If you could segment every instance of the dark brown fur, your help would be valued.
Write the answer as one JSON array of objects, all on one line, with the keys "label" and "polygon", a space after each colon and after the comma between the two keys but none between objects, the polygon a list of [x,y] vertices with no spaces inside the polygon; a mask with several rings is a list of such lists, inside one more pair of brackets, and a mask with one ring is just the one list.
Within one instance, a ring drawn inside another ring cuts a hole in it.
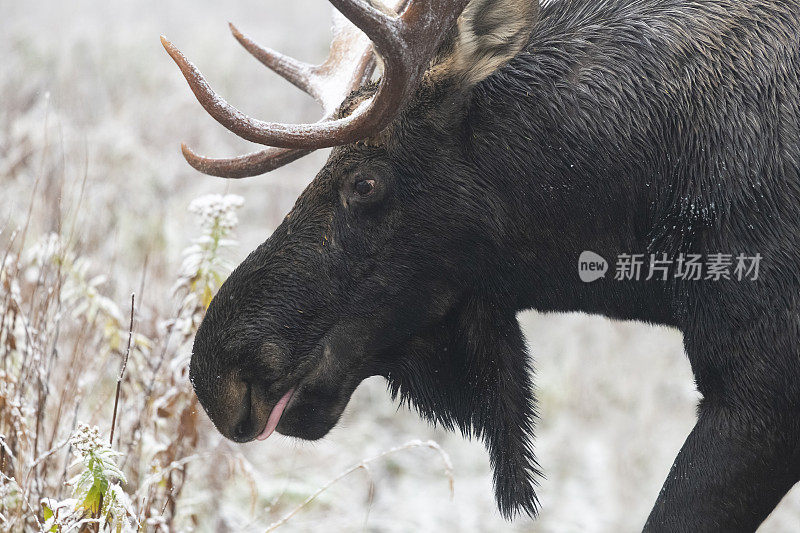
[{"label": "dark brown fur", "polygon": [[[499,509],[507,516],[536,512],[535,482],[538,470],[531,448],[535,415],[526,347],[515,316],[519,310],[579,311],[673,326],[680,329],[702,398],[696,426],[680,452],[647,523],[647,531],[753,531],[800,476],[800,56],[800,3],[796,0],[562,0],[528,12],[521,0],[507,0],[493,5],[539,17],[521,34],[512,18],[507,44],[484,44],[504,19],[478,9],[480,17],[459,27],[475,31],[465,42],[456,31],[431,69],[426,82],[389,129],[369,141],[338,148],[276,232],[236,269],[214,300],[196,338],[191,373],[199,399],[223,434],[244,442],[259,433],[273,404],[292,386],[297,390],[277,429],[285,434],[315,440],[332,428],[356,386],[369,375],[385,375],[391,392],[433,422],[484,439],[490,452]],[[614,281],[611,277],[583,284],[576,274],[577,257],[586,249],[610,259],[621,253],[759,253],[764,257],[759,281]],[[376,189],[365,198],[356,193],[356,182],[375,179]],[[480,43],[465,49],[459,42]]]}]

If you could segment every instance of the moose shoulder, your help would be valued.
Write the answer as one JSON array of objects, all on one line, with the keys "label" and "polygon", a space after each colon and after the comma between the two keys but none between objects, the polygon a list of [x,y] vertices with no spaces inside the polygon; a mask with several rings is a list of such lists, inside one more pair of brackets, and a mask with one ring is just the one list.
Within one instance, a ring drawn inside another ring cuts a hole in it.
[{"label": "moose shoulder", "polygon": [[[196,68],[165,39],[164,43],[203,106],[223,125],[246,139],[270,146],[261,152],[226,160],[206,159],[183,147],[188,161],[202,172],[232,178],[261,174],[322,147],[335,146],[329,160],[276,231],[235,270],[212,301],[195,341],[190,374],[200,402],[223,435],[242,443],[277,431],[304,439],[319,439],[336,424],[353,391],[366,376],[384,375],[394,396],[416,408],[426,419],[484,440],[490,453],[498,506],[505,516],[537,512],[535,488],[539,472],[531,446],[535,410],[525,342],[515,315],[522,309],[580,311],[679,327],[702,399],[696,425],[679,454],[644,529],[651,531],[754,531],[800,476],[800,151],[800,2],[793,0],[560,0],[540,6],[532,0],[405,0],[393,8],[362,0],[329,0],[361,33],[339,16],[330,58],[320,66],[311,67],[259,46],[233,28],[235,36],[256,58],[323,103],[323,120],[306,126],[266,123],[243,115],[213,93]],[[763,258],[757,280],[742,282],[727,275],[688,281],[669,270],[663,278],[581,281],[575,269],[584,250],[608,259],[626,254],[659,257],[672,264],[687,254],[747,254]],[[378,81],[371,81],[377,55],[383,70]]]}]

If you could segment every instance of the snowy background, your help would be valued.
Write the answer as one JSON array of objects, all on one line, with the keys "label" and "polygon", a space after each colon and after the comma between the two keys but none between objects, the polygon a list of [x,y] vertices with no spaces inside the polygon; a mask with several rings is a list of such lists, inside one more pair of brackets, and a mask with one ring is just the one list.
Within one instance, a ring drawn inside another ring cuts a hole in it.
[{"label": "snowy background", "polygon": [[[326,57],[330,9],[323,0],[262,1],[50,0],[0,0],[0,224],[23,219],[36,175],[43,179],[32,227],[39,234],[51,230],[59,203],[65,204],[86,176],[86,193],[79,218],[83,247],[113,280],[107,289],[120,306],[139,284],[143,265],[148,261],[148,280],[141,305],[169,309],[168,292],[177,275],[181,251],[193,235],[189,201],[205,193],[236,193],[246,199],[240,214],[238,261],[268,236],[325,160],[325,150],[263,177],[231,183],[195,173],[182,159],[178,146],[183,140],[205,155],[235,156],[253,149],[216,124],[198,105],[158,40],[163,32],[198,65],[227,100],[257,118],[292,122],[314,120],[319,112],[313,101],[260,66],[229,35],[226,22],[232,21],[259,42],[313,63]],[[197,526],[200,531],[260,531],[316,489],[361,460],[414,439],[435,439],[453,459],[455,487],[452,501],[441,459],[429,449],[408,450],[372,464],[373,499],[363,471],[345,478],[283,526],[283,531],[496,531],[589,532],[637,531],[642,527],[672,461],[693,424],[696,395],[679,331],[578,315],[544,315],[531,312],[520,315],[534,359],[540,414],[535,447],[545,475],[539,490],[542,506],[540,519],[505,522],[495,510],[487,455],[481,444],[428,427],[416,415],[391,403],[381,379],[368,380],[358,389],[339,426],[319,443],[301,443],[279,436],[240,448],[251,462],[260,497],[251,508],[248,483],[232,481],[209,519]],[[761,530],[779,532],[796,530],[800,521],[800,490],[793,491]],[[194,483],[186,489],[186,505],[202,500],[204,472],[215,464],[194,464]]]}]

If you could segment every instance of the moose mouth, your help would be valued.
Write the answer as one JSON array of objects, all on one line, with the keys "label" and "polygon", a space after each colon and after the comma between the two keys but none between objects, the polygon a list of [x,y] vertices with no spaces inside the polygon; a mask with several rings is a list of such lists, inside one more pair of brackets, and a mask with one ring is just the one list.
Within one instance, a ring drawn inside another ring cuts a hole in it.
[{"label": "moose mouth", "polygon": [[[241,402],[241,414],[234,424],[225,424],[223,417],[214,422],[223,435],[236,442],[264,441],[277,431],[281,435],[312,441],[324,437],[337,423],[360,379],[355,379],[342,369],[320,364],[318,358],[309,358],[305,364],[277,383],[270,385],[260,383],[254,376],[248,381],[239,382],[247,387]],[[325,353],[325,348],[320,344],[320,357]],[[275,392],[282,395],[275,401]]]},{"label": "moose mouth", "polygon": [[256,438],[257,440],[262,441],[267,439],[275,430],[280,421],[282,415],[286,407],[289,403],[293,396],[295,389],[294,387],[286,392],[275,405],[270,413],[264,429]]}]

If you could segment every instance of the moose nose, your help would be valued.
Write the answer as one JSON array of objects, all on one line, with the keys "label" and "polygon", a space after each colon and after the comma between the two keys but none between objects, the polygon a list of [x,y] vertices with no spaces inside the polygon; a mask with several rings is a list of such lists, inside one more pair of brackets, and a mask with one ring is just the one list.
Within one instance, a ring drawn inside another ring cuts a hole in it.
[{"label": "moose nose", "polygon": [[243,399],[239,416],[234,418],[235,421],[230,434],[231,439],[239,443],[251,441],[257,436],[260,431],[257,414],[254,412],[253,397],[253,386],[249,383],[245,383],[246,390]]},{"label": "moose nose", "polygon": [[234,428],[232,432],[232,440],[239,443],[251,442],[257,436],[258,432],[254,424],[253,425],[249,419],[241,422],[236,426]]},{"label": "moose nose", "polygon": [[[227,372],[208,372],[198,364],[192,375],[192,381],[197,397],[211,420],[220,432],[227,438],[240,443],[252,441],[259,436],[266,426],[270,415],[272,404],[267,395],[267,384],[254,376],[243,376],[240,370],[234,369]],[[209,373],[214,377],[209,380]]]}]

